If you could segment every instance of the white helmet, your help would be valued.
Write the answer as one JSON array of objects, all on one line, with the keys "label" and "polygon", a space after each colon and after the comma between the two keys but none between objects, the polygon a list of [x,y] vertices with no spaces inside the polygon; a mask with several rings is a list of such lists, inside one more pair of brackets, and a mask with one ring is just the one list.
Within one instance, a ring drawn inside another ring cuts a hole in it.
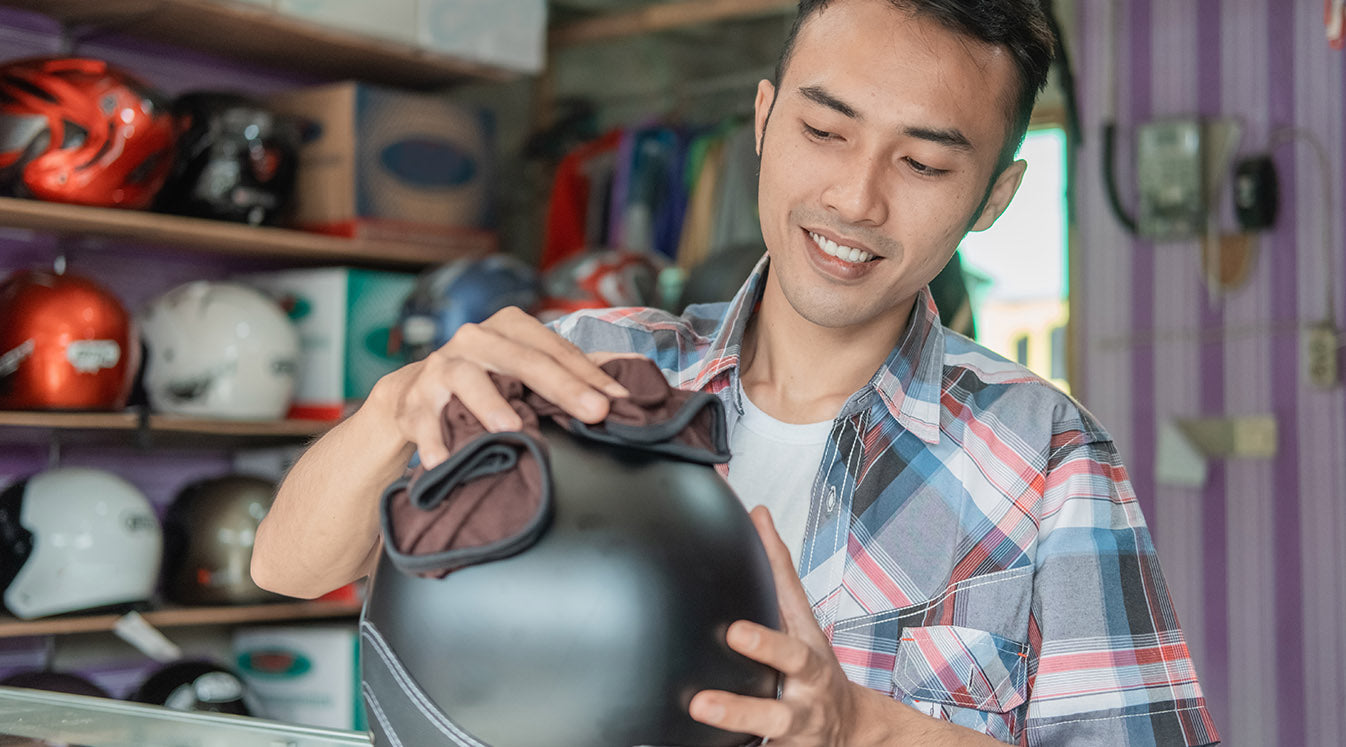
[{"label": "white helmet", "polygon": [[178,286],[157,298],[142,316],[142,333],[148,349],[144,383],[151,407],[158,412],[238,419],[272,419],[284,417],[294,395],[299,349],[298,332],[278,304],[256,289],[234,283],[198,281]]},{"label": "white helmet", "polygon": [[15,616],[24,619],[148,600],[156,588],[162,556],[162,530],[150,503],[136,487],[115,474],[90,468],[72,467],[47,470],[12,485],[0,493],[0,585],[4,586],[3,603]]}]

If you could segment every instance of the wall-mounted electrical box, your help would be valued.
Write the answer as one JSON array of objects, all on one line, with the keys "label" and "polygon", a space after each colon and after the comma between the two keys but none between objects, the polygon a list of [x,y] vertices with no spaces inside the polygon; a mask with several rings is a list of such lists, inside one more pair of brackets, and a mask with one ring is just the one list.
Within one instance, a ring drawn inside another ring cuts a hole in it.
[{"label": "wall-mounted electrical box", "polygon": [[1204,233],[1206,220],[1206,186],[1202,123],[1195,118],[1148,122],[1139,126],[1137,136],[1137,173],[1140,197],[1137,220],[1138,232],[1147,238],[1163,241],[1189,240]]}]

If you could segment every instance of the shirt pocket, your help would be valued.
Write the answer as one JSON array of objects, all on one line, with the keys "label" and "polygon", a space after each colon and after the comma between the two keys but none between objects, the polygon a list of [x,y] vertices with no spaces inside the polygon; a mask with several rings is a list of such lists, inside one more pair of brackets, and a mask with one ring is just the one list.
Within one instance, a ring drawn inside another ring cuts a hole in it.
[{"label": "shirt pocket", "polygon": [[905,628],[901,634],[893,672],[893,681],[898,690],[913,699],[988,712],[1007,713],[1025,703],[1027,694],[1028,645],[986,631],[956,626],[940,625]]}]

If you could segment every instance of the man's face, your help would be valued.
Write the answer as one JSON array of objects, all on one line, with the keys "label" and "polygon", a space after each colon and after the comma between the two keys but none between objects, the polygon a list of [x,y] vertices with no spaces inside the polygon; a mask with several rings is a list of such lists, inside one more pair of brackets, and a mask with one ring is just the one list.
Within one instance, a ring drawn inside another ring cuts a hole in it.
[{"label": "man's face", "polygon": [[800,30],[777,92],[765,80],[758,88],[756,125],[761,154],[759,206],[764,236],[772,261],[768,293],[779,290],[796,312],[814,325],[857,330],[904,321],[914,295],[941,270],[967,231],[987,228],[1010,201],[1023,170],[1021,161],[998,176],[980,212],[1008,126],[1005,104],[1018,80],[1007,51],[958,36],[932,21],[895,9],[887,0],[840,0],[808,19]]}]

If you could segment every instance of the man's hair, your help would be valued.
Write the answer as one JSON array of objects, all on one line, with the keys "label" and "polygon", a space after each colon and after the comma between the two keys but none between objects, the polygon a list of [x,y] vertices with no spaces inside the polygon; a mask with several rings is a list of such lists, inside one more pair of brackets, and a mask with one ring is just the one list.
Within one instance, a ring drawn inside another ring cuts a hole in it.
[{"label": "man's hair", "polygon": [[[952,32],[990,44],[1005,47],[1011,53],[1018,76],[1018,91],[1005,102],[1013,106],[1008,112],[1010,126],[995,169],[996,176],[1011,164],[1025,136],[1038,94],[1045,87],[1049,70],[1054,54],[1055,40],[1040,0],[887,0],[895,8],[934,20]],[[825,8],[833,0],[800,0],[797,14],[776,65],[775,82],[778,90],[790,59],[798,32],[809,17]]]}]

